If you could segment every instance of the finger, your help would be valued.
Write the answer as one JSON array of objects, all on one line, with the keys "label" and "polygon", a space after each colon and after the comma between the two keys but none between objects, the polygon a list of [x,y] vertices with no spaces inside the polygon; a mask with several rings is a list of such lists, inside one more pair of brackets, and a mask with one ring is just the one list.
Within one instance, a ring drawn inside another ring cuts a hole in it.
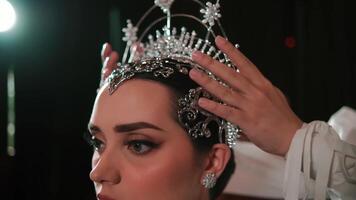
[{"label": "finger", "polygon": [[238,109],[225,105],[221,104],[211,100],[204,98],[200,98],[198,102],[198,105],[209,112],[214,114],[232,123],[238,125],[240,122],[242,125],[243,121],[243,113]]},{"label": "finger", "polygon": [[224,86],[215,80],[211,78],[206,74],[197,70],[198,69],[192,69],[190,72],[190,76],[194,77],[194,81],[195,81],[210,93],[221,100],[225,103],[238,108],[243,109],[243,107],[245,103],[245,98],[239,93],[234,91],[230,88]]},{"label": "finger", "polygon": [[226,54],[231,60],[233,64],[237,66],[241,73],[250,81],[256,86],[260,87],[259,86],[264,83],[265,79],[261,72],[258,69],[249,59],[229,42],[221,36],[217,36],[215,40],[216,44],[220,50]]},{"label": "finger", "polygon": [[275,87],[276,92],[279,98],[280,100],[281,98],[281,101],[285,104],[283,105],[287,105],[289,108],[290,104],[287,98],[279,88]]},{"label": "finger", "polygon": [[139,54],[140,55],[144,53],[144,48],[140,42],[135,42],[133,45],[133,51]]},{"label": "finger", "polygon": [[110,56],[108,57],[107,58],[104,62],[102,74],[103,74],[103,79],[105,79],[110,75],[113,70],[117,68],[117,63],[119,59],[119,56],[117,52],[116,51],[112,51],[114,52],[111,52]]},{"label": "finger", "polygon": [[241,91],[245,93],[251,90],[251,85],[246,79],[246,78],[239,73],[234,70],[234,69],[230,68],[209,56],[198,51],[197,51],[193,53],[192,57],[194,61],[211,72],[222,80],[235,90],[237,90]]},{"label": "finger", "polygon": [[110,59],[108,60],[106,68],[111,71],[112,71],[117,68],[117,64],[119,59],[119,56],[117,52],[116,51],[112,51],[110,55]]},{"label": "finger", "polygon": [[110,44],[106,42],[106,43],[103,44],[101,52],[101,56],[102,62],[104,62],[106,58],[110,56],[110,54],[112,51],[111,45]]}]

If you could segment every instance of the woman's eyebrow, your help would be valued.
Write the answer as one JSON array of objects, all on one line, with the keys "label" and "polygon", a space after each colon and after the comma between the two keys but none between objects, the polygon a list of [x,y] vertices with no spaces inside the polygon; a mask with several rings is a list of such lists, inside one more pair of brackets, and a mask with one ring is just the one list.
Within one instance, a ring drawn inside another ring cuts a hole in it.
[{"label": "woman's eyebrow", "polygon": [[153,129],[161,131],[165,131],[164,130],[157,126],[147,122],[133,122],[135,123],[130,123],[117,125],[114,127],[114,131],[117,132],[128,132],[146,128]]},{"label": "woman's eyebrow", "polygon": [[89,123],[88,126],[88,131],[93,135],[98,132],[101,132],[101,129],[97,126],[91,123]]}]

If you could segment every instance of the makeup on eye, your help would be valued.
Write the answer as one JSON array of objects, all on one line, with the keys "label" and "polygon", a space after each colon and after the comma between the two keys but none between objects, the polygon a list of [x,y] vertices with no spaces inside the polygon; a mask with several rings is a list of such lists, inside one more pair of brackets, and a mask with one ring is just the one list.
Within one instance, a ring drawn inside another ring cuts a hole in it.
[{"label": "makeup on eye", "polygon": [[93,147],[94,150],[100,152],[102,151],[105,145],[104,142],[103,142],[99,139],[95,137],[95,136],[88,132],[86,132],[85,134],[84,132],[84,137],[85,141],[89,144],[89,146]]},{"label": "makeup on eye", "polygon": [[139,155],[144,155],[150,152],[154,149],[158,147],[160,145],[151,141],[143,139],[132,139],[134,140],[130,140],[126,142],[125,141],[125,145],[127,145],[127,149],[131,151],[133,153]]},{"label": "makeup on eye", "polygon": [[[160,144],[159,140],[154,138],[148,133],[141,133],[145,130],[141,130],[141,132],[140,133],[134,132],[127,132],[127,134],[124,134],[122,140],[123,140],[122,145],[131,152],[135,154],[136,155],[143,155],[148,153],[158,147]],[[99,136],[100,138],[101,132],[97,132],[100,134],[95,133],[95,135],[91,132],[87,132],[84,134],[84,138],[89,145],[96,151],[100,153],[101,152],[102,152],[105,146],[105,142],[101,140],[101,139],[96,136]]]},{"label": "makeup on eye", "polygon": [[151,151],[158,148],[161,144],[162,142],[160,138],[156,136],[154,136],[148,132],[143,132],[144,130],[139,131],[141,132],[132,132],[126,135],[123,139],[123,145],[129,150],[133,153],[139,155],[143,155],[150,152]]}]

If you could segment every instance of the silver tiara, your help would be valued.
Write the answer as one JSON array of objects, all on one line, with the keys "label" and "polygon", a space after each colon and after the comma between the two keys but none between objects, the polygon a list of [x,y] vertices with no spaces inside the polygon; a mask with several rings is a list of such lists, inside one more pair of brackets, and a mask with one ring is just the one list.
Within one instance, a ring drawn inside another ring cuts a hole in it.
[{"label": "silver tiara", "polygon": [[[216,35],[214,30],[216,26],[220,34],[227,38],[219,20],[221,16],[219,0],[214,4],[210,2],[204,4],[197,0],[191,0],[201,7],[200,13],[204,14],[202,20],[195,16],[183,13],[171,14],[171,7],[175,0],[155,0],[153,5],[141,18],[136,25],[132,24],[131,20],[127,20],[127,27],[123,28],[125,35],[123,39],[126,43],[126,47],[121,62],[108,78],[109,86],[109,93],[111,94],[126,80],[130,79],[140,73],[152,73],[155,77],[168,78],[177,73],[188,75],[189,69],[196,68],[205,72],[212,78],[218,81],[225,86],[228,87],[224,82],[220,80],[211,73],[192,61],[191,55],[195,51],[199,51],[208,55],[222,63],[236,70],[238,70],[231,62],[227,55],[223,53],[215,46],[213,41]],[[212,133],[211,124],[215,123],[218,127],[219,141],[226,144],[232,148],[240,137],[241,129],[237,126],[223,119],[204,110],[197,106],[198,97],[205,97],[223,103],[203,89],[199,88],[192,88],[189,93],[178,100],[178,118],[181,124],[190,136],[195,139],[203,137],[210,138]],[[185,27],[181,27],[179,30],[175,27],[171,27],[171,21],[175,18],[184,18],[189,19],[201,25],[205,28],[206,32],[203,38],[198,36],[196,30],[188,31]],[[156,8],[160,8],[165,15],[149,24],[138,37],[136,33],[140,30],[140,26],[150,13]],[[147,33],[152,32],[153,27],[165,20],[162,30],[155,30],[155,36]]]}]

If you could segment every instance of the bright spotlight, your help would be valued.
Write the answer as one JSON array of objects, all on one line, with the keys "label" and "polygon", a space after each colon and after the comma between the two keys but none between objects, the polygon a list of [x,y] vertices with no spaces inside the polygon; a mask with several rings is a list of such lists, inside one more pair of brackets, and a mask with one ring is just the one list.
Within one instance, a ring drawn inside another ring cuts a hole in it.
[{"label": "bright spotlight", "polygon": [[0,0],[0,32],[4,32],[10,29],[14,26],[16,19],[16,14],[14,9],[12,5],[6,0]]}]

